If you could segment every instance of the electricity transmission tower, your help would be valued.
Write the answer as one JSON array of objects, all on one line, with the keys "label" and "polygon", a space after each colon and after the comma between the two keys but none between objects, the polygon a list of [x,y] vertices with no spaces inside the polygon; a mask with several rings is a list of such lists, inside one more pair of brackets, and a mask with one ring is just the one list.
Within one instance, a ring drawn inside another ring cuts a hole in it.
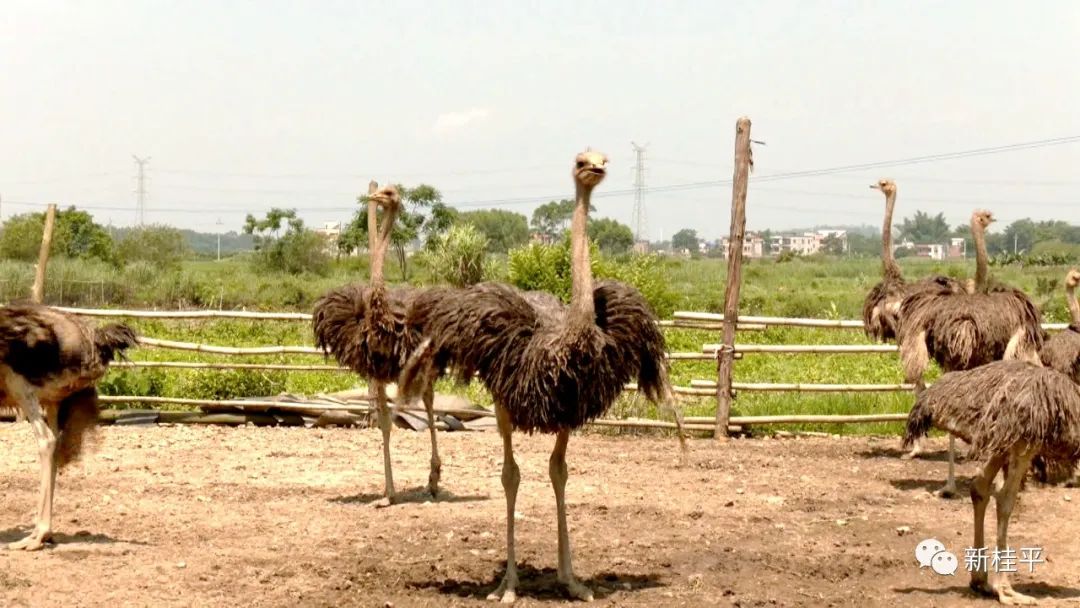
[{"label": "electricity transmission tower", "polygon": [[144,225],[146,195],[145,172],[145,166],[149,161],[151,157],[141,158],[133,154],[132,156],[137,166],[137,175],[136,198],[137,208],[136,206],[137,222],[140,226]]},{"label": "electricity transmission tower", "polygon": [[633,214],[635,243],[647,239],[646,234],[644,201],[645,183],[645,161],[647,144],[641,145],[631,142],[634,149],[636,162],[634,168],[634,210]]}]

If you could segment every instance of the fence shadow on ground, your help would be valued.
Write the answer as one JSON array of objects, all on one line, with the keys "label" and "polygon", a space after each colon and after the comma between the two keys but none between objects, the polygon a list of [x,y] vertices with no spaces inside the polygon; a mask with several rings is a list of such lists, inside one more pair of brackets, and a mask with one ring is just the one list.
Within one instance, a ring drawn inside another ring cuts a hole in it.
[{"label": "fence shadow on ground", "polygon": [[[151,544],[143,541],[119,539],[103,534],[99,534],[82,531],[74,534],[58,533],[53,533],[51,542],[47,543],[46,547],[54,547],[72,545],[99,544],[113,544],[117,543],[135,545],[149,546]],[[5,545],[9,543],[21,540],[33,530],[33,525],[26,525],[0,531],[0,545]]]},{"label": "fence shadow on ground", "polygon": [[[517,589],[517,597],[553,601],[566,601],[569,597],[564,587],[557,579],[557,569],[549,567],[539,569],[526,563],[518,565],[519,583]],[[665,587],[658,574],[623,574],[611,572],[603,572],[581,581],[593,591],[595,599],[604,599],[616,593],[630,593],[647,589]],[[483,582],[449,579],[426,581],[418,581],[406,583],[407,587],[418,590],[433,589],[442,594],[466,598],[483,599],[498,587],[505,573],[504,567],[493,574],[490,580]]]},{"label": "fence shadow on ground", "polygon": [[[395,504],[405,504],[410,503],[415,504],[428,502],[443,503],[478,502],[492,499],[490,495],[458,495],[445,490],[440,490],[437,497],[432,497],[425,486],[417,486],[396,493]],[[384,499],[383,492],[375,493],[365,493],[329,498],[328,502],[343,504],[374,504]]]}]

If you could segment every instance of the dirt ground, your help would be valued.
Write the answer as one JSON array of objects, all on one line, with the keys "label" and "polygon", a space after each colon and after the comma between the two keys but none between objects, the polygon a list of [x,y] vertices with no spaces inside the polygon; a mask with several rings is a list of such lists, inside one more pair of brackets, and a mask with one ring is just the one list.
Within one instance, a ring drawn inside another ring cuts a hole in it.
[{"label": "dirt ground", "polygon": [[[416,490],[427,481],[428,441],[426,434],[395,430],[393,451],[397,484],[412,500],[389,508],[373,507],[382,489],[380,438],[374,430],[154,426],[104,428],[96,450],[61,476],[56,503],[56,545],[35,553],[0,551],[0,595],[4,606],[480,606],[503,572],[505,507],[500,482],[500,442],[495,432],[441,433],[444,495],[431,503]],[[570,440],[568,506],[576,573],[594,589],[598,606],[987,606],[995,603],[969,594],[963,566],[953,578],[918,568],[913,549],[922,538],[935,537],[960,556],[971,541],[971,508],[968,499],[942,500],[928,493],[942,483],[944,439],[935,440],[930,460],[900,461],[897,438],[739,439],[717,446],[710,440],[694,440],[683,462],[674,439],[585,435]],[[1072,517],[1080,490],[1031,486],[1025,492],[1010,529],[1014,546],[1041,547],[1049,561],[1015,575],[1016,588],[1057,606],[1080,598],[1080,526]],[[518,436],[516,446],[522,477],[518,506],[519,607],[570,604],[555,582],[556,540],[554,502],[547,471],[549,436]],[[27,425],[0,424],[3,542],[19,539],[31,523],[38,484],[35,448]],[[958,471],[966,477],[975,466],[965,462]]]}]

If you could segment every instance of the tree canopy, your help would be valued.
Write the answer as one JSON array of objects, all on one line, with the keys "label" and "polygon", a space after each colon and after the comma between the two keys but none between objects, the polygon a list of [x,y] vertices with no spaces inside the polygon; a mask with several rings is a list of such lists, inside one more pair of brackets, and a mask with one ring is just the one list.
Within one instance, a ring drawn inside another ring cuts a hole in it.
[{"label": "tree canopy", "polygon": [[588,229],[588,235],[591,241],[595,242],[600,249],[607,253],[618,254],[627,252],[633,247],[634,239],[632,230],[627,226],[613,219],[607,218],[597,218],[589,220]]},{"label": "tree canopy", "polygon": [[900,237],[918,244],[935,243],[943,243],[947,241],[950,235],[949,226],[944,217],[944,213],[939,213],[933,217],[922,211],[916,211],[913,217],[903,219],[899,229]]},{"label": "tree canopy", "polygon": [[698,245],[699,239],[695,229],[684,228],[675,233],[672,237],[671,242],[672,248],[676,250],[688,250],[692,252],[698,251]]},{"label": "tree canopy", "polygon": [[490,253],[505,253],[511,249],[527,243],[530,235],[528,221],[525,215],[509,211],[495,209],[491,210],[480,210],[458,213],[457,222],[472,225],[484,235],[488,241],[487,248]]},{"label": "tree canopy", "polygon": [[[52,242],[52,254],[70,258],[96,258],[108,261],[113,260],[113,241],[106,229],[95,223],[90,213],[71,207],[57,211]],[[45,217],[45,212],[18,214],[3,223],[3,231],[0,235],[0,255],[7,258],[31,261],[36,259],[40,250]]]},{"label": "tree canopy", "polygon": [[[551,201],[535,209],[532,215],[531,225],[535,231],[546,236],[551,239],[558,237],[569,225],[575,206],[575,201],[567,199],[556,201]],[[591,205],[590,212],[595,213],[596,207]]]},{"label": "tree canopy", "polygon": [[327,269],[329,260],[324,249],[325,243],[322,237],[304,226],[303,220],[297,217],[295,209],[272,208],[262,220],[248,213],[243,229],[244,233],[253,235],[256,252],[255,262],[264,268],[297,274],[307,271],[321,273]]},{"label": "tree canopy", "polygon": [[116,244],[116,258],[125,265],[134,261],[145,261],[163,269],[176,269],[190,252],[188,244],[183,233],[175,228],[163,225],[151,225],[125,231]]}]

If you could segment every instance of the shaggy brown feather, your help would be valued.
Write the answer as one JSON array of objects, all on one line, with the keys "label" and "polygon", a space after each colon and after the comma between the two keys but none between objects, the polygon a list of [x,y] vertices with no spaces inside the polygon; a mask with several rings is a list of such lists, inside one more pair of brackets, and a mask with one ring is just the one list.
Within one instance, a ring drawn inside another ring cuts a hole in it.
[{"label": "shaggy brown feather", "polygon": [[906,297],[901,306],[899,338],[902,362],[907,382],[920,381],[932,357],[945,371],[959,371],[1003,359],[1015,335],[1020,339],[1014,344],[1016,358],[1035,361],[1046,335],[1041,328],[1041,314],[1032,301],[1021,291],[1005,287],[998,287],[985,293],[954,293],[945,288],[919,292]]},{"label": "shaggy brown feather", "polygon": [[595,323],[569,324],[568,309],[554,298],[528,294],[505,284],[485,283],[463,290],[453,302],[433,301],[430,307],[415,306],[413,312],[431,323],[426,334],[430,339],[405,366],[399,385],[405,398],[416,398],[423,386],[446,368],[452,368],[459,382],[468,383],[477,373],[496,401],[506,409],[515,428],[528,432],[552,432],[577,427],[602,415],[622,392],[626,383],[636,379],[640,390],[648,399],[659,403],[670,391],[665,358],[665,340],[645,299],[635,288],[613,281],[601,281],[594,287]]},{"label": "shaggy brown feather", "polygon": [[984,459],[1007,452],[1022,441],[1037,447],[1039,456],[1049,471],[1051,480],[1070,473],[1080,457],[1080,388],[1067,375],[1023,361],[1010,360],[993,362],[970,370],[946,373],[921,393],[909,415],[905,437],[906,446],[925,434],[932,426],[946,431],[970,443],[973,456]]},{"label": "shaggy brown feather", "polygon": [[899,308],[906,297],[919,292],[934,291],[944,288],[951,293],[960,293],[964,291],[964,287],[959,281],[943,275],[927,277],[913,283],[907,283],[898,272],[891,273],[887,272],[885,278],[871,288],[864,301],[862,311],[864,330],[868,337],[880,342],[895,340],[898,334],[899,320]]},{"label": "shaggy brown feather", "polygon": [[1043,365],[1069,376],[1080,385],[1080,325],[1074,323],[1069,325],[1066,329],[1054,335],[1046,341],[1040,353],[1040,358]]},{"label": "shaggy brown feather", "polygon": [[316,302],[313,312],[313,325],[316,346],[328,356],[333,355],[339,364],[350,368],[366,379],[387,383],[395,382],[408,356],[419,342],[419,332],[406,324],[406,316],[413,300],[418,296],[418,291],[410,288],[387,288],[383,286],[373,287],[361,284],[351,284],[329,291]]}]

